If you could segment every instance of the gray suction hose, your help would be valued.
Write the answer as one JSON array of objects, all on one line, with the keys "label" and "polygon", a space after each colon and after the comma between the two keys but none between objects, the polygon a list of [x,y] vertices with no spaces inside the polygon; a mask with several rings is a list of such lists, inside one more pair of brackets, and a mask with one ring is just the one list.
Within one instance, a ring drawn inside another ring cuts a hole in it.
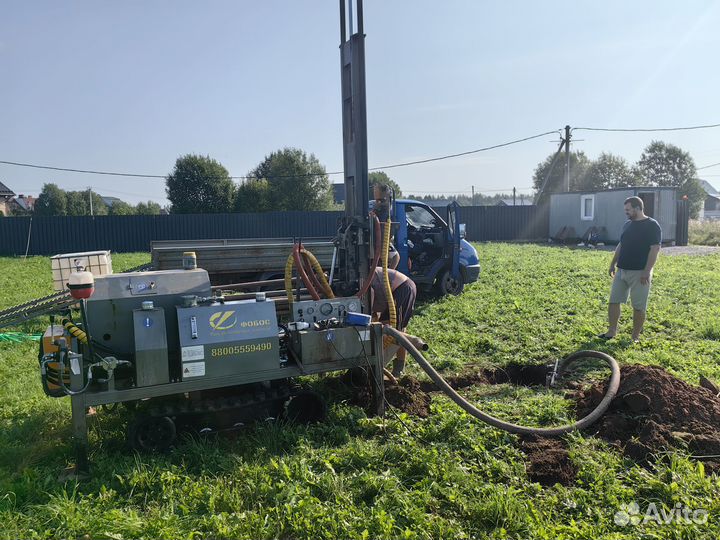
[{"label": "gray suction hose", "polygon": [[549,437],[561,435],[576,430],[584,429],[598,420],[607,410],[618,391],[620,382],[620,369],[616,360],[609,355],[598,351],[579,351],[562,360],[559,365],[558,372],[562,373],[566,367],[581,358],[595,358],[603,360],[608,364],[612,372],[607,392],[601,402],[591,413],[574,423],[562,426],[550,428],[539,428],[522,426],[498,419],[475,407],[456,392],[429,363],[406,335],[385,324],[382,332],[392,337],[403,347],[408,351],[439,388],[467,413],[480,420],[499,429],[512,433],[524,435],[537,435]]}]

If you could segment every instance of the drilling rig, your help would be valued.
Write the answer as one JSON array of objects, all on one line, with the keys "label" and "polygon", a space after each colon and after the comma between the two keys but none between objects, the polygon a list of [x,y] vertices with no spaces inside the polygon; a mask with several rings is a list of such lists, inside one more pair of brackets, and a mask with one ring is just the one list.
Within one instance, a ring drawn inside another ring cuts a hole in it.
[{"label": "drilling rig", "polygon": [[207,271],[196,266],[193,256],[188,253],[182,269],[132,272],[94,276],[80,267],[70,275],[68,290],[0,313],[0,327],[47,314],[52,320],[41,341],[39,357],[42,386],[49,397],[70,397],[77,473],[89,471],[87,413],[91,407],[124,403],[135,413],[126,431],[130,444],[138,450],[160,450],[171,446],[180,430],[189,429],[198,431],[232,429],[252,419],[284,416],[307,421],[322,417],[324,404],[317,395],[297,389],[295,377],[363,367],[372,374],[374,412],[383,414],[383,342],[381,324],[371,323],[368,288],[372,264],[380,250],[378,222],[369,213],[363,18],[362,0],[340,1],[342,117],[346,205],[334,242],[337,249],[336,273],[331,286],[314,256],[298,241],[288,255],[286,271],[288,309],[280,315],[272,298],[259,291],[253,298],[233,301],[214,294]]}]

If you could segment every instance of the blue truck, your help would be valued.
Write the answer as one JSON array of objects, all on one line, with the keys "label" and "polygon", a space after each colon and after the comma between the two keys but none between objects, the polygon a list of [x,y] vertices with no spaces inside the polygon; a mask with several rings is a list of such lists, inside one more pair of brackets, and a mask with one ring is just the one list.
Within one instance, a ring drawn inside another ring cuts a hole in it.
[{"label": "blue truck", "polygon": [[[406,199],[399,199],[394,202],[393,220],[395,224],[393,242],[400,256],[399,270],[409,276],[423,292],[435,291],[441,294],[460,294],[466,284],[478,280],[480,266],[476,249],[464,239],[459,218],[459,206],[454,202],[447,207],[448,220],[442,219],[433,208],[423,202]],[[292,248],[293,239],[280,238],[230,239],[155,241],[151,243],[152,267],[156,270],[182,269],[182,254],[187,251],[195,251],[198,266],[208,271],[212,284],[218,288],[223,285],[263,282],[282,279],[286,260]],[[303,245],[314,254],[325,269],[332,267],[335,244],[328,238],[303,238]],[[247,292],[254,290],[248,285]],[[241,285],[235,289],[245,290]]]},{"label": "blue truck", "polygon": [[398,270],[407,275],[424,291],[434,290],[442,295],[451,294],[456,295],[461,293],[465,285],[477,281],[480,273],[480,266],[477,251],[464,237],[464,231],[459,218],[459,206],[455,201],[447,206],[447,222],[431,207],[423,202],[407,199],[397,199],[394,204],[393,220],[397,223],[394,237],[394,244],[400,256]]}]

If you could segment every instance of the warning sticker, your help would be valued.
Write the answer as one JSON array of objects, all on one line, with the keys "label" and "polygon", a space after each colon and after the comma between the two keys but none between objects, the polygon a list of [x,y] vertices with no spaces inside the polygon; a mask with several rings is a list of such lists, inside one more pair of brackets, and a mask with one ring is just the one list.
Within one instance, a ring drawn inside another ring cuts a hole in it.
[{"label": "warning sticker", "polygon": [[182,374],[184,379],[189,378],[203,376],[205,375],[205,362],[196,362],[192,363],[187,363],[183,364],[183,370]]},{"label": "warning sticker", "polygon": [[188,362],[200,360],[204,360],[204,346],[200,345],[201,346],[196,346],[182,347],[181,355],[182,357],[182,362]]}]

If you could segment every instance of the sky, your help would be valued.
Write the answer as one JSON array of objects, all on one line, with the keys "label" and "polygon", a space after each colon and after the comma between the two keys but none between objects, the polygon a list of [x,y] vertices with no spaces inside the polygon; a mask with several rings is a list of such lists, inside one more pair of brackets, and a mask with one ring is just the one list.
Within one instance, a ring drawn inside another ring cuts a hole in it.
[{"label": "sky", "polygon": [[[180,154],[206,154],[222,163],[234,177],[245,175],[270,153],[284,147],[297,147],[316,155],[328,171],[342,171],[339,4],[336,0],[90,1],[3,1],[0,25],[0,160],[67,168],[168,175]],[[655,128],[720,124],[720,31],[720,2],[707,0],[495,2],[475,0],[366,0],[364,4],[369,167],[378,167],[478,149],[571,126],[609,128]],[[386,170],[406,193],[463,193],[530,192],[534,168],[557,148],[558,136],[548,135],[527,142],[457,158]],[[132,203],[151,200],[166,204],[164,180],[116,177],[33,169],[0,164],[0,180],[17,193],[37,195],[45,182],[53,182],[68,190],[90,188]],[[653,133],[612,133],[575,131],[573,148],[593,158],[608,151],[635,163],[652,139],[674,143],[690,153],[698,167],[720,163],[720,128],[688,131]],[[701,177],[720,188],[720,165],[699,171]]]}]

